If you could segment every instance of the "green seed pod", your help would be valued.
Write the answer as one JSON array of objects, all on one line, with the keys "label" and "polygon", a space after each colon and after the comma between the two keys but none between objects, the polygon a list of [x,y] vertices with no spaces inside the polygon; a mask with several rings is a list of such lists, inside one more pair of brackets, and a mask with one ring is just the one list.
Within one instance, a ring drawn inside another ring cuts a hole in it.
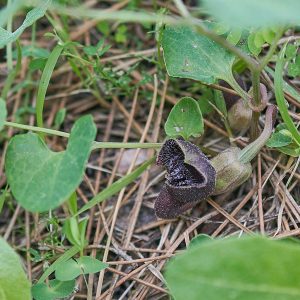
[{"label": "green seed pod", "polygon": [[239,186],[247,180],[250,176],[252,172],[251,162],[245,163],[241,163],[239,160],[239,156],[242,150],[237,147],[230,147],[216,156],[211,161],[212,166],[215,168],[217,176],[216,181],[216,185],[215,190],[213,194],[216,195],[234,190],[235,188]]},{"label": "green seed pod", "polygon": [[249,106],[244,100],[240,98],[237,101],[229,110],[228,113],[228,121],[231,128],[233,130],[237,132],[244,132],[249,129],[250,125],[251,125],[252,115],[252,110]]},{"label": "green seed pod", "polygon": [[161,218],[173,218],[177,216],[196,205],[200,201],[208,197],[214,191],[215,185],[216,173],[210,162],[197,146],[187,141],[180,139],[168,139],[163,145],[157,157],[157,164],[165,167],[167,171],[166,182],[156,200],[154,208],[156,215]]},{"label": "green seed pod", "polygon": [[257,154],[265,144],[271,135],[274,125],[276,119],[277,111],[277,107],[274,105],[269,105],[266,112],[266,117],[264,129],[261,134],[258,138],[243,149],[242,150],[237,147],[232,147],[225,150],[212,159],[211,162],[212,165],[216,171],[216,186],[215,190],[213,194],[215,195],[227,192],[232,191],[246,181],[250,176],[252,172],[251,161]]}]

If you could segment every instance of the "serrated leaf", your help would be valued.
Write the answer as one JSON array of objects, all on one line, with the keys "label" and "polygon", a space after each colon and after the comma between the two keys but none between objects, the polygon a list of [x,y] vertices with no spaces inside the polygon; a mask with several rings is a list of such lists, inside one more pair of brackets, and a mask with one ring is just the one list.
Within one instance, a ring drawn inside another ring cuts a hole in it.
[{"label": "serrated leaf", "polygon": [[7,115],[6,102],[2,99],[0,97],[0,131],[2,130],[7,117]]},{"label": "serrated leaf", "polygon": [[86,274],[95,273],[100,271],[108,267],[108,265],[94,258],[87,256],[83,256],[77,259],[70,259],[62,263],[56,268],[55,273],[56,278],[62,281],[66,281],[74,279],[80,275],[82,274]]},{"label": "serrated leaf", "polygon": [[82,179],[86,165],[96,133],[96,128],[91,116],[83,116],[74,125],[72,129],[66,150],[58,153],[51,151],[37,134],[29,133],[15,136],[10,142],[7,151],[5,162],[6,173],[8,182],[14,196],[20,205],[29,211],[40,212],[55,208],[68,199],[80,183]]},{"label": "serrated leaf", "polygon": [[39,283],[33,286],[32,289],[32,294],[35,300],[55,300],[59,298],[63,298],[68,296],[74,291],[75,285],[75,280],[67,281],[60,281],[56,279],[54,279],[49,281],[48,285],[44,283]]},{"label": "serrated leaf", "polygon": [[[13,32],[10,32],[0,27],[0,49],[9,43],[14,42],[23,32],[26,28],[30,26],[36,21],[40,18],[44,16],[45,13],[51,2],[51,0],[46,0],[42,2],[41,3],[41,4],[29,12],[27,14],[21,26],[17,27],[19,28]],[[14,1],[17,2],[19,1]]]},{"label": "serrated leaf", "polygon": [[181,136],[185,139],[187,139],[191,136],[195,137],[199,136],[203,133],[204,127],[202,115],[197,101],[192,98],[188,97],[184,97],[178,101],[172,109],[165,124],[165,130],[166,134],[170,137],[176,137]]},{"label": "serrated leaf", "polygon": [[206,10],[218,20],[232,26],[240,27],[250,27],[269,26],[287,24],[293,24],[297,25],[300,21],[300,17],[299,13],[300,9],[300,2],[297,0],[263,0],[265,1],[257,0],[204,0],[203,5]]},{"label": "serrated leaf", "polygon": [[227,51],[216,43],[208,38],[199,34],[189,27],[175,27],[167,26],[163,33],[162,41],[162,45],[164,52],[164,58],[167,70],[169,75],[175,77],[188,78],[197,80],[209,84],[215,83],[217,79],[222,79],[228,82],[227,78],[232,76],[232,68],[235,58],[235,56]]},{"label": "serrated leaf", "polygon": [[7,243],[5,240],[0,237],[0,300],[31,300],[30,284],[22,267],[20,259],[18,255],[14,251]]},{"label": "serrated leaf", "polygon": [[283,131],[276,132],[272,134],[272,135],[266,144],[268,147],[275,148],[286,146],[292,143],[293,141],[291,134],[284,134],[286,133],[284,132],[288,130],[282,130]]},{"label": "serrated leaf", "polygon": [[230,300],[234,299],[253,300],[294,300],[299,299],[300,295],[299,279],[300,273],[300,269],[295,266],[295,262],[300,260],[299,246],[288,242],[271,240],[264,237],[254,236],[248,236],[240,238],[220,240],[214,240],[192,248],[183,254],[176,257],[167,265],[166,278],[167,284],[170,289],[171,293],[176,300],[198,300],[200,294],[202,299],[217,300]]}]

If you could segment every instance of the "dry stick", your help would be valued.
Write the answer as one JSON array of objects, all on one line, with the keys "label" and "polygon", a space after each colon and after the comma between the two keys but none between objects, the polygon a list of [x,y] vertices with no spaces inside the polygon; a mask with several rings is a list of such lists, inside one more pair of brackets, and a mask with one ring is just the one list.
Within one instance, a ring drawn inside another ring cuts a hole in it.
[{"label": "dry stick", "polygon": [[151,262],[158,260],[167,259],[173,256],[173,254],[168,254],[164,255],[153,257],[138,259],[133,260],[129,261],[116,261],[106,262],[110,265],[124,265],[136,263],[142,263],[150,261]]},{"label": "dry stick", "polygon": [[[116,287],[118,287],[120,286],[134,275],[140,271],[148,266],[152,262],[148,262],[144,264],[137,268],[136,269],[125,276],[120,280],[116,283]],[[96,296],[96,300],[108,299],[105,297],[107,297],[110,291],[111,290],[108,290],[100,296]]]},{"label": "dry stick", "polygon": [[[256,184],[248,193],[244,198],[232,212],[230,215],[233,217],[243,208],[252,197],[258,189],[258,184]],[[229,220],[227,219],[213,232],[212,237],[215,237],[220,234],[221,231],[229,224]],[[266,182],[269,177],[277,165],[276,163],[274,166],[267,171],[266,172],[262,178],[262,181]]]},{"label": "dry stick", "polygon": [[[131,213],[129,217],[129,222],[127,231],[128,233],[127,237],[129,237],[125,242],[125,246],[128,247],[135,225],[137,218],[142,202],[142,200],[146,186],[148,181],[149,172],[147,169],[142,175],[139,187],[137,196]],[[155,109],[157,97],[157,88],[158,84],[156,75],[155,74],[154,79],[155,91],[153,95],[150,109],[146,124],[141,138],[140,141],[141,143],[145,141],[147,135],[151,124]],[[135,154],[134,161],[135,161],[140,151],[140,149],[138,149]],[[148,155],[150,156],[154,155],[152,150],[148,151]],[[108,290],[110,290],[110,294],[113,295],[113,290],[114,286],[113,286]]]},{"label": "dry stick", "polygon": [[[164,86],[162,94],[159,108],[152,136],[153,140],[153,141],[157,141],[159,136],[160,128],[160,126],[162,118],[163,110],[165,102],[167,90],[169,79],[167,75],[165,82],[164,81]],[[129,233],[125,242],[125,247],[128,247],[132,236],[135,225],[134,223],[134,226],[131,226],[131,229]],[[156,270],[153,265],[149,266],[150,270],[152,273],[156,271]],[[156,87],[154,90],[154,93],[158,92],[157,91]],[[145,192],[147,187],[145,187],[145,190],[143,187],[143,192]],[[140,253],[138,254],[141,256],[142,256]],[[137,218],[137,213],[136,216],[135,218]],[[136,223],[136,222],[137,221],[133,222]]]},{"label": "dry stick", "polygon": [[[168,291],[158,286],[147,282],[143,280],[136,277],[132,277],[129,279],[138,282],[151,288],[154,289],[158,290],[160,292],[168,294]],[[109,267],[107,270],[115,273],[119,275],[125,276],[128,274],[115,269]]]},{"label": "dry stick", "polygon": [[27,273],[29,281],[31,282],[32,278],[32,268],[30,254],[29,249],[30,251],[31,246],[30,229],[30,215],[28,211],[25,211],[25,227],[26,245],[26,259]]},{"label": "dry stick", "polygon": [[262,155],[258,154],[258,192],[258,212],[259,216],[260,228],[261,234],[263,234],[265,233],[264,224],[264,215],[263,208],[262,191],[262,182],[261,165],[261,156]]},{"label": "dry stick", "polygon": [[205,200],[219,212],[227,218],[227,219],[238,227],[242,230],[250,234],[253,234],[253,232],[241,224],[228,213],[221,207],[215,202],[211,199],[209,199]]},{"label": "dry stick", "polygon": [[[143,197],[148,180],[149,175],[149,171],[145,171],[143,175],[134,206],[129,218],[129,223],[126,238],[124,244],[125,247],[128,247],[131,240],[141,206]],[[147,124],[145,128],[145,132],[147,132],[150,126],[154,112],[157,99],[158,84],[156,76],[155,78],[155,88],[152,102],[149,115],[147,119]],[[162,111],[164,106],[165,98],[163,95],[161,100],[160,105],[159,112],[157,116],[155,131],[153,131],[152,140],[153,142],[157,142],[158,138],[160,125],[162,116]],[[168,84],[168,80],[166,80],[163,94],[165,96]],[[149,156],[152,156],[154,151],[150,150]]]},{"label": "dry stick", "polygon": [[[115,102],[113,102],[111,112],[110,112],[105,132],[104,136],[103,141],[108,141],[110,136],[110,134],[112,127],[115,114],[116,106]],[[95,208],[93,207],[90,213],[90,217],[87,229],[87,233],[86,236],[87,240],[89,240],[91,234],[94,217]],[[94,273],[90,273],[88,279],[88,292],[87,299],[92,299],[93,291]],[[102,172],[97,172],[96,174],[95,189],[95,193],[99,192],[101,178]],[[98,166],[100,169],[103,165],[106,151],[106,149],[101,149],[100,155],[98,161]],[[98,236],[100,229],[100,218],[98,218],[96,230],[96,233],[94,237],[93,241],[94,245],[97,241]],[[93,249],[91,253],[91,257],[96,257],[96,253],[97,253],[96,249]],[[101,210],[101,206],[97,205],[99,211]]]},{"label": "dry stick", "polygon": [[[119,193],[112,219],[111,226],[107,241],[106,246],[103,257],[103,261],[104,263],[107,259],[109,251],[109,247],[112,239],[113,232],[117,217],[118,212],[121,205],[121,202],[123,198],[126,188],[123,188]],[[96,297],[99,297],[101,293],[103,280],[104,278],[104,274],[105,270],[101,271],[99,275],[96,293]],[[125,135],[126,133],[127,137],[129,134],[129,130],[130,130],[134,114],[134,110],[133,108],[130,117],[130,126],[127,126]],[[135,94],[132,107],[135,108],[136,106],[138,95],[138,89]],[[134,168],[135,162],[137,155],[133,160],[130,167],[129,168],[127,174],[129,174],[132,170]]]}]

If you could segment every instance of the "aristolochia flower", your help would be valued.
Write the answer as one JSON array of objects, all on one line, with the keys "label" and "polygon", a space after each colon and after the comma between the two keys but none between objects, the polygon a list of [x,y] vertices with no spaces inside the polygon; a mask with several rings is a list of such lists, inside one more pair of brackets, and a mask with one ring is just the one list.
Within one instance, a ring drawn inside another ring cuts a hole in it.
[{"label": "aristolochia flower", "polygon": [[191,208],[200,201],[207,198],[214,191],[215,185],[216,173],[210,162],[197,146],[187,141],[180,139],[168,139],[163,145],[157,157],[157,164],[166,168],[167,172],[166,181],[155,203],[155,212],[158,217],[163,218],[174,218]]}]

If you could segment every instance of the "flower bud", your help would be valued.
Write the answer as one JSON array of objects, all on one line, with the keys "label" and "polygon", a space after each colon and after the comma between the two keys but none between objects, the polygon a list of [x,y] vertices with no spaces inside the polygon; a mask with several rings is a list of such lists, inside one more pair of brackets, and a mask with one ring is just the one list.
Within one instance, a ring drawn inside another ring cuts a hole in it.
[{"label": "flower bud", "polygon": [[228,113],[228,121],[231,129],[237,132],[245,132],[250,127],[252,118],[252,110],[249,106],[245,100],[240,98],[237,101],[229,110]]},{"label": "flower bud", "polygon": [[209,160],[200,150],[197,146],[187,141],[180,139],[168,139],[163,145],[157,157],[157,164],[163,166],[167,169],[166,182],[157,198],[154,206],[156,215],[161,218],[172,218],[176,217],[185,211],[191,208],[201,200],[207,198],[213,191],[215,187],[215,181],[216,173]]},{"label": "flower bud", "polygon": [[263,131],[258,138],[243,149],[242,150],[236,147],[232,147],[223,151],[211,160],[211,165],[215,168],[216,172],[216,187],[214,192],[214,196],[215,195],[231,191],[238,187],[247,180],[250,176],[252,172],[251,161],[265,144],[269,138],[271,136],[275,121],[276,120],[277,110],[276,106],[271,105],[267,108],[265,126]]},{"label": "flower bud", "polygon": [[215,190],[213,194],[216,195],[234,190],[235,188],[239,186],[247,180],[250,176],[252,172],[251,162],[245,163],[241,163],[239,160],[239,155],[242,150],[237,147],[230,147],[219,154],[211,160],[211,165],[215,168],[216,172],[216,185]]}]

